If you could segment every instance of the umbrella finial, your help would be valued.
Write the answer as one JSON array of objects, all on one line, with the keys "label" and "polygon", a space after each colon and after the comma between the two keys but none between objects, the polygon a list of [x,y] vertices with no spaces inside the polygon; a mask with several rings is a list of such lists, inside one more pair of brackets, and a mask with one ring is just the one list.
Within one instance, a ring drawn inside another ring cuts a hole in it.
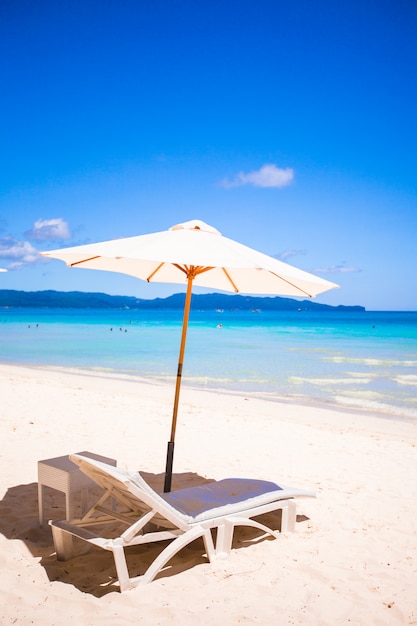
[{"label": "umbrella finial", "polygon": [[200,220],[191,220],[189,221],[172,226],[169,230],[173,231],[180,230],[199,230],[215,234],[222,235],[219,231],[213,227]]}]

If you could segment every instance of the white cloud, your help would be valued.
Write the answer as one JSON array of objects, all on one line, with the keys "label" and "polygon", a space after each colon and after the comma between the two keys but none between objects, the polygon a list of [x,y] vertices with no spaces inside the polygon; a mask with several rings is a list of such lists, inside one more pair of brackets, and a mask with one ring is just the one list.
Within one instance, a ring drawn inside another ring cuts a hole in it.
[{"label": "white cloud", "polygon": [[40,261],[41,259],[38,252],[29,242],[19,241],[11,237],[5,237],[0,240],[0,258],[10,262],[7,263],[7,268],[13,270],[20,269],[25,266],[33,264]]},{"label": "white cloud", "polygon": [[247,173],[239,172],[233,180],[224,179],[221,184],[223,187],[230,188],[249,184],[256,187],[271,188],[280,188],[288,185],[294,180],[294,170],[291,168],[280,169],[274,164],[264,164],[259,170],[255,170]]},{"label": "white cloud", "polygon": [[62,218],[53,218],[55,219],[44,220],[40,219],[35,222],[31,230],[24,234],[30,239],[36,241],[45,241],[49,240],[54,241],[59,240],[63,240],[71,238],[71,233],[67,222]]},{"label": "white cloud", "polygon": [[363,271],[358,268],[346,266],[344,263],[336,265],[330,266],[314,269],[314,273],[318,274],[345,273],[355,273]]},{"label": "white cloud", "polygon": [[305,255],[306,255],[306,250],[287,249],[280,253],[275,256],[278,260],[285,261],[289,258],[294,256]]}]

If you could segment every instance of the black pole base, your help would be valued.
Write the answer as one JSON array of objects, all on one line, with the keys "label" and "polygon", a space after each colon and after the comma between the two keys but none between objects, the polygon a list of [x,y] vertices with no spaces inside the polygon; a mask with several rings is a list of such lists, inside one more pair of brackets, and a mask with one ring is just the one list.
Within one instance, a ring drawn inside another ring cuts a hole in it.
[{"label": "black pole base", "polygon": [[164,489],[164,493],[167,493],[171,491],[172,475],[173,462],[174,448],[174,442],[170,441],[167,446],[167,455],[165,475]]}]

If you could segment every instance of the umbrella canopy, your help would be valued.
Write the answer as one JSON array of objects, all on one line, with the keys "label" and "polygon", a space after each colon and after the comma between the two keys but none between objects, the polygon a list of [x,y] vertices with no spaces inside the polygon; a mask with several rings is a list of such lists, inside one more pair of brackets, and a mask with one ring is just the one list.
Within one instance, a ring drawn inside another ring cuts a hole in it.
[{"label": "umbrella canopy", "polygon": [[178,366],[170,440],[168,446],[165,482],[165,491],[170,491],[176,425],[188,320],[193,285],[238,293],[313,297],[338,285],[287,264],[221,235],[219,231],[199,220],[192,220],[172,227],[166,231],[50,251],[41,252],[42,256],[60,259],[70,267],[103,270],[127,274],[149,282],[182,283],[187,285],[182,334]]},{"label": "umbrella canopy", "polygon": [[338,286],[333,283],[296,268],[223,236],[214,228],[198,220],[193,220],[170,228],[166,231],[45,252],[41,255],[57,258],[66,262],[67,266],[112,271],[130,275],[151,282],[186,283],[189,273],[193,273],[193,285],[226,291],[256,294],[277,294],[291,296],[306,296],[311,297]]}]

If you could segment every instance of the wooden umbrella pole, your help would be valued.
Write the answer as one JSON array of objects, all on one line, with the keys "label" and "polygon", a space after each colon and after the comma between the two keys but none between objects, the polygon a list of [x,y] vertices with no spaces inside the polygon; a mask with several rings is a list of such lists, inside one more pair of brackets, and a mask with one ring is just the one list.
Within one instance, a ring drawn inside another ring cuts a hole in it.
[{"label": "wooden umbrella pole", "polygon": [[170,439],[168,443],[165,475],[164,490],[165,493],[171,491],[173,461],[175,438],[179,400],[181,386],[182,372],[185,349],[192,292],[192,285],[194,276],[194,272],[188,272],[188,278],[187,289],[184,309],[181,341],[179,355],[174,402]]}]

